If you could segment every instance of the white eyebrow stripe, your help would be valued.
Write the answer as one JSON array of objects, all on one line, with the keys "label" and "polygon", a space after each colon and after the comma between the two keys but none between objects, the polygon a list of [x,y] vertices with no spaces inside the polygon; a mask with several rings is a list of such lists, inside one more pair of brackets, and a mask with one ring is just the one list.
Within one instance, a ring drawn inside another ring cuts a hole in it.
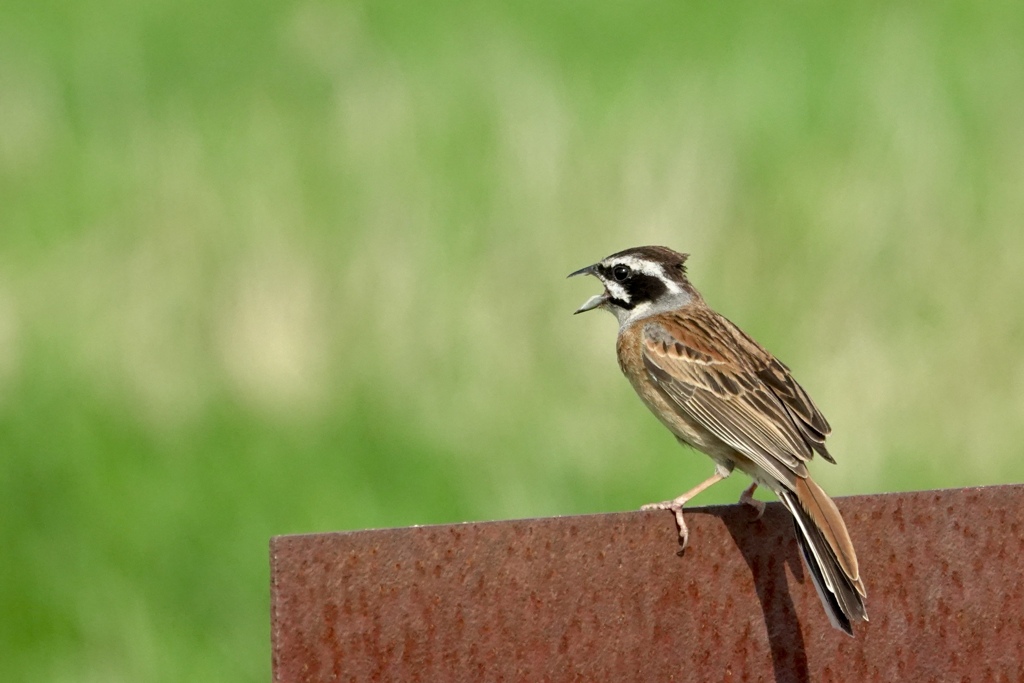
[{"label": "white eyebrow stripe", "polygon": [[[631,270],[650,276],[659,278],[666,286],[669,291],[673,294],[679,294],[683,293],[683,288],[668,275],[663,264],[653,262],[649,260],[631,256],[622,256],[610,261],[606,264],[609,268],[615,265],[625,265],[631,268]],[[627,296],[617,297],[628,302],[629,300]]]},{"label": "white eyebrow stripe", "polygon": [[658,268],[660,271],[662,281],[664,282],[670,292],[674,294],[679,294],[683,292],[682,287],[673,279],[669,277],[663,265],[659,264]]},{"label": "white eyebrow stripe", "polygon": [[607,264],[610,267],[614,265],[625,265],[636,271],[651,275],[656,274],[650,269],[654,264],[649,261],[631,256],[622,256],[609,261]]}]

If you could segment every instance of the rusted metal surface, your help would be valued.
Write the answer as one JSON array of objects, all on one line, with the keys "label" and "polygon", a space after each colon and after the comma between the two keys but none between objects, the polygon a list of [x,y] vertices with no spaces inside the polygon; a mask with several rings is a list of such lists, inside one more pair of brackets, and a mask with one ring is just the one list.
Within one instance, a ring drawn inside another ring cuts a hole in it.
[{"label": "rusted metal surface", "polygon": [[691,543],[681,558],[671,512],[644,512],[286,537],[272,539],[272,627],[274,679],[280,683],[315,681],[531,681],[1024,681],[1024,485],[983,488],[844,498],[837,501],[856,544],[867,586],[870,622],[859,626],[853,639],[831,628],[801,562],[790,519],[781,507],[773,503],[760,521],[751,522],[751,509],[739,506],[696,508],[687,513]]}]

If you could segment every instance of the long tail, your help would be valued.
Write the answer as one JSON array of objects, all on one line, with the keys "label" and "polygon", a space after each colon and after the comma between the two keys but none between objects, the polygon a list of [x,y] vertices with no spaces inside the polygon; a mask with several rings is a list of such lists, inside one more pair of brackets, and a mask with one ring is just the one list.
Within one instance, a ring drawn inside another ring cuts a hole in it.
[{"label": "long tail", "polygon": [[851,621],[868,620],[865,607],[866,591],[860,576],[856,555],[844,522],[834,503],[814,481],[808,478],[797,478],[792,490],[779,491],[780,499],[793,516],[802,553],[816,589],[832,625],[852,636]]}]

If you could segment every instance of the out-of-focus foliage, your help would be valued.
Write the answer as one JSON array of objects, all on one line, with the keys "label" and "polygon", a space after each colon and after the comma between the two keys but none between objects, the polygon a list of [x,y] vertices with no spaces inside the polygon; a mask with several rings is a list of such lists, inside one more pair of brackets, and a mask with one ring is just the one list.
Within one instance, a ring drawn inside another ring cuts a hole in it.
[{"label": "out-of-focus foliage", "polygon": [[[659,242],[693,254],[690,274],[706,298],[787,361],[833,423],[836,466],[817,462],[814,473],[833,494],[1020,481],[1024,432],[1024,5],[959,2],[899,6],[646,2],[637,3],[157,2],[10,0],[0,9],[0,679],[51,681],[253,681],[270,679],[267,539],[274,534],[630,509],[676,494],[712,471],[706,458],[680,449],[633,395],[614,363],[614,322],[607,314],[569,315],[597,283],[563,280],[568,272],[628,246]],[[731,503],[744,483],[737,476],[702,500]]]}]

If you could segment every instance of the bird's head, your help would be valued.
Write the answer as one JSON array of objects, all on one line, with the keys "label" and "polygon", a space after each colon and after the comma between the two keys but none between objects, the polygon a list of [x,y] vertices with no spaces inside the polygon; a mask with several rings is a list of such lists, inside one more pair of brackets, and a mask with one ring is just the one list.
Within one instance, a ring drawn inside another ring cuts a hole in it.
[{"label": "bird's head", "polygon": [[598,308],[603,308],[613,313],[622,326],[643,318],[680,307],[691,301],[696,294],[687,279],[685,265],[688,255],[660,246],[644,246],[629,249],[613,254],[594,264],[573,272],[569,277],[580,275],[593,275],[600,280],[604,288],[603,292],[588,299],[575,313],[580,313]]}]

